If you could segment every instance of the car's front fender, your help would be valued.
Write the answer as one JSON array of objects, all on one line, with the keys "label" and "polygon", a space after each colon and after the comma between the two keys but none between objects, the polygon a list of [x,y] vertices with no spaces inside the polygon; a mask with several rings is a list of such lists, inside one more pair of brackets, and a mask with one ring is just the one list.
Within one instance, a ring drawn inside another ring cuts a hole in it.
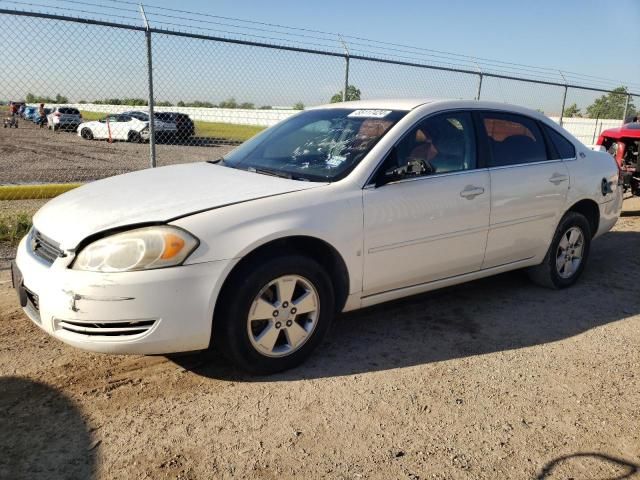
[{"label": "car's front fender", "polygon": [[275,240],[296,236],[312,237],[330,245],[340,254],[348,270],[350,281],[349,293],[360,291],[362,286],[362,192],[329,186],[321,189],[313,189],[249,201],[191,215],[171,222],[195,235],[200,241],[199,247],[187,260],[187,264],[241,258],[258,248]]}]

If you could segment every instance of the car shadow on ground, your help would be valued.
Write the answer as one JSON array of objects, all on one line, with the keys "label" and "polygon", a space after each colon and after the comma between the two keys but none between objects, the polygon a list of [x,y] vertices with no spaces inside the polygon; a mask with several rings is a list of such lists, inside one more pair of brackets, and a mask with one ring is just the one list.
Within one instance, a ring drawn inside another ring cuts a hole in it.
[{"label": "car shadow on ground", "polygon": [[70,399],[52,387],[25,378],[15,377],[2,377],[0,383],[0,478],[37,480],[42,479],[69,478],[88,479],[95,478],[95,469],[98,452],[98,445],[91,442],[91,437],[78,406]]},{"label": "car shadow on ground", "polygon": [[580,452],[561,456],[547,463],[536,477],[536,480],[545,480],[573,478],[599,478],[611,480],[621,480],[633,478],[640,470],[640,466],[621,458],[595,452]]},{"label": "car shadow on ground", "polygon": [[533,285],[522,271],[512,272],[340,315],[336,320],[326,341],[304,364],[290,371],[266,377],[254,377],[238,372],[213,351],[171,358],[187,370],[207,377],[243,381],[277,381],[340,376],[405,367],[533,346],[565,339],[587,331],[640,313],[638,286],[640,232],[615,231],[592,243],[591,257],[581,280],[571,288],[555,291]]}]

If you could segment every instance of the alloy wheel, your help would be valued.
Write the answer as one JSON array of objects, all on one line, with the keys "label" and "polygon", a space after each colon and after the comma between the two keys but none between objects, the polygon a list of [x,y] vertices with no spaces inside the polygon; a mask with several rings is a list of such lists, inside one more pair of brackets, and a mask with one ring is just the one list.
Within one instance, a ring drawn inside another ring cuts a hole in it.
[{"label": "alloy wheel", "polygon": [[300,349],[311,337],[318,321],[320,309],[319,296],[316,289],[310,281],[298,275],[286,275],[275,279],[262,288],[251,304],[247,320],[247,330],[251,344],[258,353],[270,357],[284,357]]},{"label": "alloy wheel", "polygon": [[579,228],[575,226],[568,229],[562,236],[557,248],[556,257],[556,270],[559,276],[564,279],[568,279],[576,273],[582,262],[585,241],[583,231]]}]

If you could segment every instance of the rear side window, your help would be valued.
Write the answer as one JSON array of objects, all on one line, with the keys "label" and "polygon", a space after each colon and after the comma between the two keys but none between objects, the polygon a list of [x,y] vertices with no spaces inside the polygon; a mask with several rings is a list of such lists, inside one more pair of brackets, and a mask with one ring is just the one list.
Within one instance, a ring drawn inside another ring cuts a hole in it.
[{"label": "rear side window", "polygon": [[482,115],[482,121],[488,140],[490,152],[489,167],[505,166],[523,164],[548,160],[545,142],[537,123],[533,120],[519,115],[494,112],[487,112]]},{"label": "rear side window", "polygon": [[542,125],[546,132],[560,159],[576,158],[575,148],[572,143],[554,129],[545,125]]},{"label": "rear side window", "polygon": [[62,114],[77,115],[80,113],[79,112],[77,109],[73,108],[62,107],[64,108],[59,108],[58,111]]}]

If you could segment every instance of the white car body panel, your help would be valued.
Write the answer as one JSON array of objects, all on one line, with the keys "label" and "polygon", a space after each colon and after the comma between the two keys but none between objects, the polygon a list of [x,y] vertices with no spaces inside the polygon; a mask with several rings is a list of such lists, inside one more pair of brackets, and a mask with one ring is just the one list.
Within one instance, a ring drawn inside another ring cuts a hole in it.
[{"label": "white car body panel", "polygon": [[[125,140],[129,140],[129,133],[133,131],[141,134],[142,138],[146,140],[149,134],[142,131],[148,127],[148,122],[141,121],[135,118],[131,118],[128,122],[112,122],[94,121],[84,122],[79,125],[77,129],[79,137],[83,128],[87,128],[91,130],[94,139],[100,139]],[[154,125],[158,131],[176,131],[175,125],[158,121]]]},{"label": "white car body panel", "polygon": [[490,225],[483,268],[490,268],[518,261],[534,258],[542,259],[546,253],[549,243],[549,233],[554,231],[564,211],[569,185],[569,172],[562,160],[557,160],[528,164],[490,168],[491,182],[491,206]]},{"label": "white car body panel", "polygon": [[[34,226],[60,245],[63,250],[74,249],[80,241],[92,234],[128,225],[163,222],[202,210],[218,208],[222,206],[303,189],[316,188],[323,184],[290,180],[256,174],[240,170],[221,167],[204,162],[199,163],[175,165],[156,169],[139,171],[104,179],[85,185],[53,199],[40,209],[34,217]],[[147,183],[155,188],[140,189],[140,185]],[[101,211],[101,215],[94,215],[95,211]],[[109,205],[109,209],[103,209],[105,204]]]},{"label": "white car body panel", "polygon": [[[409,179],[375,188],[371,181],[372,174],[398,139],[419,120],[431,114],[453,109],[492,109],[526,115],[561,131],[543,115],[524,108],[488,102],[428,100],[353,101],[318,108],[396,109],[409,111],[344,179],[331,184],[295,181],[202,163],[174,166],[142,171],[98,181],[65,194],[49,202],[34,216],[34,227],[60,245],[67,255],[47,267],[30,249],[27,238],[21,242],[16,259],[27,287],[40,296],[40,326],[61,340],[86,349],[116,353],[164,353],[205,348],[209,340],[214,309],[221,286],[238,261],[261,246],[285,237],[311,237],[329,244],[343,261],[350,279],[344,311],[370,305],[541,262],[561,216],[578,201],[596,202],[601,216],[596,236],[610,230],[619,215],[622,199],[615,162],[606,154],[590,150],[565,131],[563,135],[575,145],[576,158],[512,167],[498,167]],[[150,271],[104,274],[69,270],[79,244],[94,234],[137,225],[167,222],[191,232],[201,243],[182,266]],[[58,329],[57,325],[63,320],[117,322],[123,319],[155,319],[154,327],[141,336],[99,338]],[[485,190],[470,200],[460,195],[469,185]],[[608,182],[612,192],[602,194],[602,179]],[[566,175],[557,185],[548,179]]]},{"label": "white car body panel", "polygon": [[[479,270],[483,262],[489,222],[490,200],[490,179],[487,169],[421,177],[389,184],[379,188],[364,189],[364,245],[365,255],[363,295],[368,296],[386,290],[424,283]],[[464,197],[463,191],[471,188],[481,189],[482,193],[472,197]],[[444,256],[439,253],[444,250],[459,252],[454,256]]]}]

